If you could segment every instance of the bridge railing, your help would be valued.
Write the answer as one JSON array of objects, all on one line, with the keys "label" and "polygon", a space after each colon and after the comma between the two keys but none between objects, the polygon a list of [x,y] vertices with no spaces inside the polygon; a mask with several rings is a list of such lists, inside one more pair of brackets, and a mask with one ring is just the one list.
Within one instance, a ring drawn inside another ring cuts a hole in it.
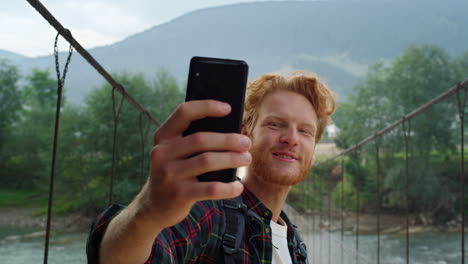
[{"label": "bridge railing", "polygon": [[[433,259],[453,263],[465,263],[465,186],[467,182],[465,168],[465,143],[466,135],[464,128],[466,121],[464,117],[468,79],[455,85],[436,97],[382,129],[371,134],[365,139],[335,155],[314,165],[304,184],[293,189],[290,202],[298,206],[308,220],[313,239],[308,240],[312,263],[425,263],[422,255],[428,255],[440,251]],[[447,124],[439,135],[430,132],[442,124]],[[437,239],[437,234],[445,241],[438,243]]]},{"label": "bridge railing", "polygon": [[[440,204],[427,204],[426,210],[444,208],[444,202],[458,201],[458,212],[445,213],[445,215],[455,215],[455,225],[460,235],[459,257],[456,262],[464,263],[465,198],[464,193],[465,186],[464,151],[464,116],[468,79],[457,84],[439,96],[381,130],[335,156],[315,165],[309,178],[300,187],[302,196],[293,203],[300,204],[307,221],[306,227],[309,231],[306,238],[311,263],[380,263],[385,241],[381,238],[387,234],[405,235],[405,243],[398,254],[406,263],[410,263],[410,233],[417,232],[414,221],[420,221],[425,227],[431,220],[423,214],[415,217],[415,211],[411,203],[418,192],[418,181],[424,181],[424,177],[415,179],[415,169],[431,171],[427,168],[417,166],[425,163],[418,163],[421,157],[411,150],[411,143],[418,138],[410,126],[423,114],[430,114],[430,110],[442,102],[456,104],[455,112],[446,114],[459,117],[448,129],[460,138],[454,155],[448,157],[447,164],[452,164],[451,157],[458,155],[459,161],[455,171],[458,177],[455,181],[449,167],[447,179],[451,179],[451,183],[458,181],[459,190],[454,199],[451,195],[447,201],[439,200]],[[122,85],[117,82],[106,71],[51,14],[38,0],[27,0],[33,7],[110,83],[113,89],[113,96],[116,91],[146,118],[153,125],[159,125],[150,114],[137,103],[126,91]],[[385,221],[389,221],[383,213],[390,208],[389,204],[400,210],[404,209],[404,222],[394,226],[385,226]],[[52,203],[54,166],[52,167],[44,263],[48,261],[48,246]],[[114,147],[120,110],[114,98]],[[392,186],[391,176],[404,181],[394,181],[403,185],[389,190],[387,186]],[[113,166],[110,183],[109,202],[112,202],[112,190],[115,167]],[[58,86],[62,87],[64,81],[58,73]],[[60,96],[58,96],[57,113],[60,113]],[[444,182],[435,182],[431,186],[443,186]],[[398,199],[404,200],[402,209]],[[400,162],[400,167],[389,166]],[[453,194],[453,189],[449,189],[446,194]],[[115,164],[115,154],[111,161]],[[387,191],[393,191],[392,196]]]}]

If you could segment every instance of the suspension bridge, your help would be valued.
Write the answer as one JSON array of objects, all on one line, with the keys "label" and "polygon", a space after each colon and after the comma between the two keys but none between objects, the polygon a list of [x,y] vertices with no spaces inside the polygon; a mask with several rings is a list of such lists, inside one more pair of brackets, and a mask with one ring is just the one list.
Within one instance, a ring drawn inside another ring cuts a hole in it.
[{"label": "suspension bridge", "polygon": [[[465,263],[465,169],[465,144],[464,118],[468,79],[464,79],[450,87],[443,93],[403,116],[379,131],[374,132],[363,140],[333,156],[314,165],[309,178],[300,187],[304,193],[309,193],[312,198],[307,195],[299,201],[304,205],[300,212],[292,212],[304,233],[304,239],[307,245],[310,263],[387,263],[382,256],[388,253],[384,243],[388,243],[387,234],[397,234],[404,242],[400,245],[399,258],[395,263],[412,263],[415,252],[411,251],[411,245],[416,243],[417,221],[426,222],[425,217],[416,215],[412,212],[410,187],[415,184],[411,176],[416,168],[417,153],[412,152],[411,146],[416,136],[412,127],[412,121],[425,114],[436,105],[449,100],[456,102],[457,121],[452,129],[456,130],[459,137],[456,152],[459,156],[456,169],[459,185],[457,198],[461,203],[458,207],[460,211],[451,213],[460,218],[451,230],[459,235],[458,251],[460,256],[456,263]],[[160,125],[126,90],[124,86],[115,80],[72,35],[38,0],[27,0],[57,31],[54,48],[57,77],[57,99],[52,162],[51,167],[46,230],[44,246],[44,262],[48,264],[56,162],[56,150],[59,143],[58,136],[63,85],[65,81],[68,66],[74,49],[93,67],[101,74],[112,87],[113,116],[114,128],[113,139],[112,166],[109,181],[108,203],[113,203],[116,154],[117,131],[124,99],[140,113],[140,125],[139,132],[142,138],[142,152],[144,152],[145,136],[148,131],[148,126],[143,126],[143,119],[156,128]],[[384,186],[389,184],[384,182],[389,173],[399,174],[403,180],[401,190],[404,207],[404,214],[394,221],[388,218],[382,208],[389,202],[383,199],[386,195]],[[357,181],[355,171],[361,167],[371,171],[373,182],[372,188],[350,188],[352,180]],[[70,45],[67,61],[63,73],[60,73],[57,44],[59,35],[67,40]],[[396,172],[391,170],[390,164],[401,163],[400,170]],[[389,152],[395,141],[402,145],[397,151]],[[372,206],[363,207],[363,200],[372,201]],[[121,94],[120,100],[116,99],[116,92]]]}]

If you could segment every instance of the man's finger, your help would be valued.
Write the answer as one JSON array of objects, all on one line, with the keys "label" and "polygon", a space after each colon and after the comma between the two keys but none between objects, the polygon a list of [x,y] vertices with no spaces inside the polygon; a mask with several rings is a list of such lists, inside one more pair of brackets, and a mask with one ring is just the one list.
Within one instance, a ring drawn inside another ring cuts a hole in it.
[{"label": "man's finger", "polygon": [[241,182],[237,181],[231,183],[227,183],[212,181],[214,182],[197,182],[193,184],[186,186],[187,190],[187,193],[190,193],[192,198],[196,201],[209,200],[213,200],[230,199],[239,196],[242,192],[244,187]]},{"label": "man's finger", "polygon": [[231,109],[229,104],[213,100],[200,100],[198,101],[191,101],[180,104],[175,111],[157,131],[154,136],[154,142],[155,144],[161,140],[175,138],[173,137],[180,136],[187,129],[192,121],[202,119],[208,117],[223,117],[230,113]]},{"label": "man's finger", "polygon": [[194,134],[176,139],[169,143],[163,146],[166,150],[166,158],[171,160],[174,159],[184,159],[198,153],[207,152],[215,152],[219,151],[228,152],[247,152],[251,145],[250,139],[246,136],[235,133],[226,133],[204,132],[199,132]]},{"label": "man's finger", "polygon": [[188,159],[183,160],[179,160],[171,162],[170,169],[170,175],[176,175],[183,178],[188,177],[195,177],[203,174],[208,172],[222,170],[224,169],[237,168],[249,165],[252,159],[250,152],[205,152]]}]

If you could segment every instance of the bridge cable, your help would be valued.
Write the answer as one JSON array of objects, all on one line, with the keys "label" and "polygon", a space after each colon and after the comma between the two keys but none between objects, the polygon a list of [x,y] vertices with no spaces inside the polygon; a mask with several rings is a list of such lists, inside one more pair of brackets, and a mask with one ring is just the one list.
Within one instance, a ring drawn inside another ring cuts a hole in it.
[{"label": "bridge cable", "polygon": [[[465,106],[467,95],[467,91],[466,86],[463,90],[464,94],[463,95],[463,99],[461,99],[461,89],[458,89],[457,96],[460,124],[460,136],[461,146],[460,169],[460,174],[461,196],[461,214],[462,218],[461,231],[461,242],[462,264],[466,263],[465,262],[465,246],[464,248],[465,242],[465,237],[464,239],[465,233],[465,194],[464,163],[464,118]],[[458,88],[462,84],[458,83]]]},{"label": "bridge cable", "polygon": [[[300,193],[303,194],[304,199],[303,216],[307,223],[303,230],[307,230],[307,231],[311,232],[308,225],[307,224],[311,222],[306,220],[310,219],[309,218],[308,214],[312,211],[311,208],[310,192],[309,185],[311,185],[311,181],[310,183],[307,176],[310,174],[307,174],[306,177],[302,183],[300,187],[301,189]],[[311,245],[310,242],[310,238],[308,235],[307,237],[303,237],[304,243],[309,246]],[[312,173],[310,169],[308,173]],[[309,254],[306,255],[310,256]]]},{"label": "bridge cable", "polygon": [[[411,112],[404,116],[407,120],[414,117],[424,112],[433,105],[440,102],[444,100],[462,88],[466,88],[468,85],[468,79],[467,79],[453,86],[446,91],[439,95],[435,97],[426,103],[420,106]],[[376,132],[364,139],[358,143],[350,147],[330,158],[324,161],[315,164],[316,167],[320,166],[324,164],[330,160],[333,160],[341,156],[351,152],[372,141],[376,139],[375,138],[385,134],[389,132],[398,126],[402,123],[404,119],[402,118],[392,123],[386,127]]]},{"label": "bridge cable", "polygon": [[77,52],[81,54],[84,59],[100,73],[108,82],[108,83],[124,96],[127,101],[144,116],[154,125],[158,127],[161,125],[153,118],[148,111],[147,111],[128,94],[122,85],[113,78],[94,58],[87,50],[83,48],[79,42],[74,38],[69,30],[64,28],[61,24],[45,7],[39,0],[27,0],[30,4],[32,6],[48,21],[50,25],[54,27],[60,35],[66,39],[74,48]]},{"label": "bridge cable", "polygon": [[332,198],[331,196],[330,179],[331,173],[332,171],[330,170],[331,166],[330,162],[326,163],[328,164],[326,172],[326,176],[328,179],[327,183],[328,209],[328,254],[328,263],[330,264],[331,262],[331,202]]},{"label": "bridge cable", "polygon": [[[89,52],[84,49],[78,41],[74,38],[69,30],[63,27],[59,21],[51,14],[39,0],[27,0],[30,4],[33,7],[48,21],[50,25],[54,27],[61,36],[65,38],[76,51],[82,55],[85,60],[99,72],[102,77],[104,77],[113,88],[113,95],[115,90],[116,90],[137,110],[144,116],[154,125],[158,127],[161,125],[149,114],[149,112],[144,109],[126,92],[125,88],[110,75],[94,58]],[[113,180],[115,167],[114,157],[115,159],[115,148],[113,151],[113,159],[110,190],[109,193],[109,204],[112,200],[113,186]],[[114,130],[114,141],[115,143],[116,133]],[[114,116],[114,120],[115,122],[115,114]],[[116,126],[114,122],[114,128]]]},{"label": "bridge cable", "polygon": [[340,236],[341,242],[340,244],[341,248],[341,253],[340,257],[341,261],[340,263],[344,263],[344,257],[343,253],[344,247],[343,249],[344,237],[344,193],[345,175],[344,156],[342,156],[341,159],[341,174],[342,176],[340,201],[341,209],[341,238]]},{"label": "bridge cable", "polygon": [[143,116],[144,115],[140,114],[139,119],[139,130],[141,138],[141,163],[140,167],[141,173],[141,181],[142,181],[141,185],[143,185],[146,180],[147,176],[146,178],[144,171],[145,151],[145,147],[147,139],[147,137],[149,129],[149,122],[145,123],[144,128],[142,124],[143,120]]},{"label": "bridge cable", "polygon": [[114,123],[113,130],[113,136],[112,157],[112,164],[109,191],[108,205],[112,204],[113,198],[113,189],[115,174],[116,165],[117,147],[117,132],[120,119],[120,116],[124,100],[124,96],[121,96],[121,98],[118,106],[116,105],[115,96],[115,92],[116,88],[114,86],[112,89],[112,101],[113,119]]},{"label": "bridge cable", "polygon": [[[356,187],[356,211],[356,253],[356,264],[360,263],[359,262],[359,239],[360,215],[360,185],[361,183],[360,180]],[[360,149],[356,149],[356,153],[358,150]],[[356,157],[359,159],[359,156]],[[359,153],[356,154],[359,155]]]},{"label": "bridge cable", "polygon": [[[461,123],[461,145],[460,176],[461,185],[462,206],[461,210],[462,218],[462,250],[463,264],[464,264],[464,228],[465,224],[464,205],[464,130],[464,108],[466,100],[466,89],[468,86],[468,79],[465,79],[441,94],[433,98],[426,103],[420,106],[411,112],[405,115],[403,118],[392,123],[386,127],[378,131],[356,144],[348,148],[336,155],[324,161],[317,163],[314,167],[318,167],[329,162],[330,161],[347,154],[351,154],[365,145],[375,140],[379,137],[382,136],[408,120],[424,112],[435,104],[444,100],[456,92],[459,104],[459,112]],[[356,240],[356,252],[359,253],[359,225],[360,203],[360,195],[359,188],[356,188]],[[409,261],[409,234],[407,234],[407,258],[407,264]],[[462,105],[460,95],[460,91],[463,87],[465,92]],[[407,233],[409,233],[408,229],[409,227],[409,221],[407,218]],[[358,256],[356,256],[356,263],[358,263]]]},{"label": "bridge cable", "polygon": [[[323,193],[322,192],[322,187],[321,189],[319,184],[318,188],[319,196],[319,204],[320,208],[319,217],[319,263],[322,263],[322,238],[323,232],[322,227],[323,229],[323,201],[322,197]],[[323,178],[323,176],[319,175],[320,178]]]},{"label": "bridge cable", "polygon": [[[317,208],[317,200],[314,199],[313,202],[313,206],[314,208],[312,218],[312,235],[313,233],[311,249],[312,257],[312,263],[314,263],[315,255],[315,249],[316,247],[314,246],[316,237],[316,228],[317,224],[316,224]],[[318,194],[317,187],[317,173],[313,173],[313,192],[315,197],[317,197],[317,192]]]},{"label": "bridge cable", "polygon": [[381,174],[380,165],[379,150],[379,146],[380,144],[379,139],[381,139],[381,137],[376,138],[374,142],[375,150],[376,168],[377,188],[377,264],[380,264],[380,223],[381,191],[381,177],[380,172]]},{"label": "bridge cable", "polygon": [[409,240],[409,154],[410,150],[409,147],[409,142],[411,131],[411,124],[410,119],[403,117],[402,128],[403,126],[403,133],[405,141],[405,196],[406,218],[406,254],[406,264],[409,264],[409,253],[410,255],[409,245],[410,241]]},{"label": "bridge cable", "polygon": [[54,136],[53,143],[52,158],[51,171],[49,185],[48,210],[47,214],[46,233],[45,239],[44,260],[44,264],[47,264],[48,260],[48,253],[50,233],[51,219],[54,185],[55,175],[56,159],[58,140],[60,113],[61,108],[63,87],[66,76],[73,51],[71,44],[70,46],[68,55],[64,69],[62,78],[61,76],[59,67],[58,50],[57,45],[59,34],[57,34],[54,44],[54,50],[55,62],[57,77],[57,99],[55,119]]}]

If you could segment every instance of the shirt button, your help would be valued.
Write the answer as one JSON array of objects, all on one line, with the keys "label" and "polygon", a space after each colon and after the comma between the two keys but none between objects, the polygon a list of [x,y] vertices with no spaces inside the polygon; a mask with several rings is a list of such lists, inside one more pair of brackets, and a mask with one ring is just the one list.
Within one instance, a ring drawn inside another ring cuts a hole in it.
[{"label": "shirt button", "polygon": [[269,229],[270,230],[267,226],[265,229],[266,234],[267,233],[269,233]]},{"label": "shirt button", "polygon": [[269,216],[269,212],[267,211],[265,211],[264,214],[264,216],[268,217]]}]

